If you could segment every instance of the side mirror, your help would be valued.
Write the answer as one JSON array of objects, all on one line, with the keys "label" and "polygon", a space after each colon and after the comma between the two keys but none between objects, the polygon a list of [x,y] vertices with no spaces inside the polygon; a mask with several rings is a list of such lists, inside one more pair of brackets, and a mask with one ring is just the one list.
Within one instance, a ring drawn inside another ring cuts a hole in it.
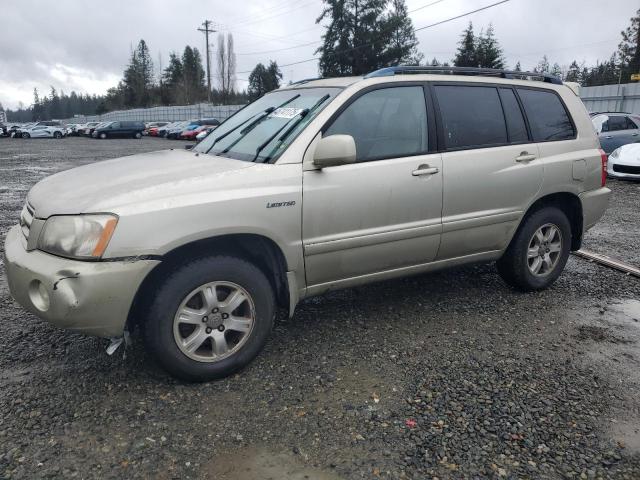
[{"label": "side mirror", "polygon": [[190,150],[194,148],[194,145],[192,144],[188,144],[184,146],[185,150]]},{"label": "side mirror", "polygon": [[347,164],[355,163],[356,159],[356,146],[353,137],[349,135],[330,135],[319,140],[314,153],[313,164],[320,169],[327,167],[336,166]]}]

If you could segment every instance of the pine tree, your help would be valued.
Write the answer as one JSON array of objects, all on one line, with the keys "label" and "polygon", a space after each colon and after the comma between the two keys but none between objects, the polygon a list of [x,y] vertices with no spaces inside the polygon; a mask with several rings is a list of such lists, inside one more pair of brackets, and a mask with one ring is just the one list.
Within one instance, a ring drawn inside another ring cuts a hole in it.
[{"label": "pine tree", "polygon": [[325,8],[316,21],[317,24],[326,19],[330,21],[323,35],[323,45],[315,52],[320,54],[319,70],[323,76],[361,75],[385,66],[384,46],[388,39],[388,32],[385,28],[387,24],[385,14],[385,10],[389,0],[324,0]]},{"label": "pine tree", "polygon": [[631,20],[631,25],[625,31],[621,32],[622,40],[618,48],[618,54],[625,82],[630,81],[630,75],[636,73],[640,73],[640,8]]},{"label": "pine tree", "polygon": [[163,89],[163,103],[168,104],[175,104],[184,101],[182,97],[183,67],[181,60],[175,52],[171,52],[169,56],[169,63],[162,73]]},{"label": "pine tree", "polygon": [[515,66],[514,69],[515,72],[521,72],[522,70],[520,61],[518,61]]},{"label": "pine tree", "polygon": [[383,54],[386,65],[419,65],[425,55],[418,52],[417,47],[418,43],[412,21],[408,14],[408,11],[405,0],[391,0],[391,9],[386,18],[384,28],[385,34],[389,37]]},{"label": "pine tree", "polygon": [[582,69],[580,65],[574,60],[570,65],[568,70],[566,74],[565,81],[570,82],[576,82],[582,84]]},{"label": "pine tree", "polygon": [[195,103],[202,100],[206,97],[205,74],[202,64],[202,60],[198,49],[194,47],[186,46],[183,53],[182,58],[183,74],[182,89],[184,96],[184,101],[188,104]]},{"label": "pine tree", "polygon": [[542,59],[538,62],[537,66],[534,68],[534,72],[539,73],[549,73],[550,71],[550,65],[548,59],[548,58],[545,54]]},{"label": "pine tree", "polygon": [[495,37],[493,25],[490,23],[485,34],[482,32],[475,43],[475,58],[476,66],[484,68],[504,69],[505,67],[503,53],[498,41]]},{"label": "pine tree", "polygon": [[550,74],[558,78],[563,79],[563,74],[562,69],[558,63],[554,63],[550,71]]},{"label": "pine tree", "polygon": [[473,24],[470,22],[467,28],[462,33],[456,56],[453,60],[454,67],[477,67],[476,46],[477,43],[473,28]]},{"label": "pine tree", "polygon": [[268,67],[265,67],[262,63],[258,63],[249,76],[248,96],[251,101],[259,98],[269,91],[279,88],[282,77],[282,74],[276,62],[271,61]]},{"label": "pine tree", "polygon": [[125,105],[129,107],[147,107],[151,102],[151,91],[153,87],[154,72],[150,53],[145,41],[141,39],[136,48],[131,54],[130,61],[124,73],[123,81]]}]

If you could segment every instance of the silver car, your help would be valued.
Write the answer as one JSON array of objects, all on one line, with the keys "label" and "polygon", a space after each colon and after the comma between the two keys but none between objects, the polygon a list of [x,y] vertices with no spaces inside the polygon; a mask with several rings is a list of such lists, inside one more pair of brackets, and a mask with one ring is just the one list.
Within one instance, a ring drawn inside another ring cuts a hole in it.
[{"label": "silver car", "polygon": [[228,376],[250,362],[266,342],[278,307],[292,313],[301,299],[333,290],[476,262],[496,262],[504,282],[521,291],[544,290],[560,276],[571,250],[579,249],[584,233],[604,215],[610,192],[605,186],[607,160],[583,104],[572,90],[553,77],[496,71],[396,67],[362,77],[322,79],[293,84],[270,93],[233,115],[192,150],[168,150],[95,163],[53,175],[31,188],[18,225],[6,235],[5,263],[12,295],[25,309],[59,326],[93,335],[120,338],[124,332],[140,328],[145,344],[159,364],[175,376],[195,382]]}]

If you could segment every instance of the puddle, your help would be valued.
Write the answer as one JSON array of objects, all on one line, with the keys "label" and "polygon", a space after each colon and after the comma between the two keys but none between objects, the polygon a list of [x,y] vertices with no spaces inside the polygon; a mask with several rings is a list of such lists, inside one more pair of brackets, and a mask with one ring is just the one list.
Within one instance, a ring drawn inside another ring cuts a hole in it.
[{"label": "puddle", "polygon": [[305,466],[300,459],[290,454],[270,452],[264,449],[249,448],[242,451],[217,455],[209,464],[205,465],[200,473],[201,478],[221,480],[279,480],[283,479],[292,480],[340,480],[340,477],[333,473]]}]

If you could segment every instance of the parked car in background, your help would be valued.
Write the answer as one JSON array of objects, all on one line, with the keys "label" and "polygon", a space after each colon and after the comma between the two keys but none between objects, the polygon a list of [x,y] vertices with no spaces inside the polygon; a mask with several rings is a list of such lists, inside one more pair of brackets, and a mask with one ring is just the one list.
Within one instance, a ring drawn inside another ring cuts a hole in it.
[{"label": "parked car in background", "polygon": [[[61,327],[108,338],[118,337],[119,344],[128,329],[140,328],[148,351],[170,373],[185,380],[204,381],[231,375],[250,362],[267,342],[279,308],[291,315],[301,299],[333,290],[469,264],[494,262],[505,283],[523,292],[549,288],[560,276],[572,251],[580,249],[584,233],[596,224],[606,210],[611,191],[605,186],[607,160],[580,97],[553,75],[531,74],[545,81],[517,80],[512,72],[450,67],[391,67],[360,77],[327,78],[274,90],[242,109],[192,150],[172,149],[94,163],[48,177],[29,190],[19,223],[6,234],[4,264],[12,296],[30,312]],[[421,297],[385,299],[385,308],[401,302],[425,300]]]},{"label": "parked car in background", "polygon": [[616,149],[621,146],[626,144],[640,142],[640,115],[618,112],[597,112],[591,114],[591,118],[599,138],[603,150],[609,155]]},{"label": "parked car in background", "polygon": [[60,139],[65,136],[65,131],[64,127],[60,126],[40,125],[35,125],[28,129],[22,130],[21,134],[22,138],[51,138]]},{"label": "parked car in background", "polygon": [[207,127],[207,128],[196,135],[196,140],[197,142],[201,141],[208,136],[211,132],[217,128],[218,127],[212,126]]},{"label": "parked car in background", "polygon": [[185,124],[185,122],[181,121],[175,121],[177,122],[172,122],[162,127],[158,128],[156,136],[164,138],[171,129],[175,128],[179,125]]},{"label": "parked car in background", "polygon": [[[157,134],[157,129],[168,124],[170,122],[148,122],[145,124],[145,128],[143,132],[144,135],[156,136]],[[156,135],[151,134],[151,130],[155,131]]]},{"label": "parked car in background", "polygon": [[28,122],[30,123],[26,123],[12,126],[9,132],[11,137],[14,138],[22,138],[22,134],[27,131],[34,126],[35,126],[37,122]]},{"label": "parked car in background", "polygon": [[107,139],[108,138],[142,138],[145,127],[144,123],[140,121],[115,121],[113,122],[108,122],[96,127],[92,135],[93,138]]},{"label": "parked car in background", "polygon": [[80,135],[82,130],[85,128],[85,124],[76,124],[72,123],[66,125],[66,135],[69,136],[76,136]]},{"label": "parked car in background", "polygon": [[3,123],[0,123],[0,136],[6,136],[8,131],[8,127]]},{"label": "parked car in background", "polygon": [[187,129],[181,133],[180,138],[186,140],[195,140],[200,133],[206,132],[210,129],[216,127],[212,125],[201,125],[199,126],[195,126],[195,128]]},{"label": "parked car in background", "polygon": [[82,132],[83,135],[87,136],[91,136],[96,127],[105,122],[87,122],[84,126],[84,128]]},{"label": "parked car in background", "polygon": [[640,180],[640,143],[631,143],[619,147],[612,152],[608,158],[607,173],[610,177]]},{"label": "parked car in background", "polygon": [[196,120],[189,121],[179,122],[171,128],[167,130],[165,137],[168,139],[178,139],[181,133],[190,127],[195,127],[199,125],[195,124]]}]

